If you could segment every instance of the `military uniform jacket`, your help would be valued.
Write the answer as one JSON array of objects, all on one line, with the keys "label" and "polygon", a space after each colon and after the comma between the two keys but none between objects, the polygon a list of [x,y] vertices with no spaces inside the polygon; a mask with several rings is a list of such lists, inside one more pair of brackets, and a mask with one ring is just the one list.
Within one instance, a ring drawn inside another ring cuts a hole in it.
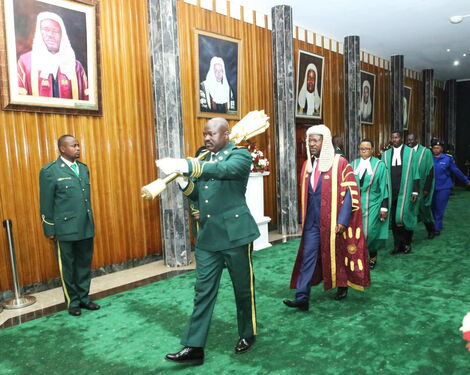
[{"label": "military uniform jacket", "polygon": [[89,171],[86,165],[77,161],[79,172],[79,178],[74,172],[60,157],[57,160],[48,164],[41,169],[39,178],[40,186],[40,210],[44,232],[46,236],[55,235],[57,240],[68,241],[76,241],[94,237],[94,226],[90,196],[90,192]]},{"label": "military uniform jacket", "polygon": [[218,251],[238,247],[254,241],[259,235],[258,227],[250,212],[245,199],[246,188],[251,166],[251,156],[247,149],[236,147],[231,141],[224,149],[220,150],[213,161],[209,161],[210,155],[204,160],[188,159],[189,172],[184,175],[191,177],[188,184],[183,190],[184,194],[197,203],[200,211],[199,228],[196,247],[208,251]]}]

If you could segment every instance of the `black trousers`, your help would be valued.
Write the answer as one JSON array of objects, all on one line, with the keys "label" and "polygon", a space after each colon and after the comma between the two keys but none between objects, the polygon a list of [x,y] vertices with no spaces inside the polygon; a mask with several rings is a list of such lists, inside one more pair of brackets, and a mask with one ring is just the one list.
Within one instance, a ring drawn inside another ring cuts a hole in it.
[{"label": "black trousers", "polygon": [[392,214],[391,218],[392,230],[394,241],[394,245],[395,249],[403,250],[404,246],[408,245],[409,247],[411,244],[413,235],[413,231],[409,231],[403,226],[398,226],[396,223],[396,219],[397,199],[393,199],[391,207],[391,214]]}]

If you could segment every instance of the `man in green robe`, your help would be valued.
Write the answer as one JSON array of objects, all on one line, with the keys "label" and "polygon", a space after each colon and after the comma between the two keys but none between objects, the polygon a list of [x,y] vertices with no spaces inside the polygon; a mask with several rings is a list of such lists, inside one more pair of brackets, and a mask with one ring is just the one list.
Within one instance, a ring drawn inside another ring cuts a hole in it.
[{"label": "man in green robe", "polygon": [[419,173],[415,159],[417,157],[412,149],[403,143],[403,136],[401,130],[393,130],[391,136],[392,147],[383,154],[383,160],[388,170],[388,181],[391,200],[390,220],[394,239],[394,248],[391,253],[392,255],[402,252],[406,254],[411,252],[411,246],[413,231],[417,222],[417,218],[419,187]]},{"label": "man in green robe", "polygon": [[417,161],[420,178],[418,207],[419,205],[419,212],[418,219],[424,222],[424,224],[428,233],[428,238],[433,239],[435,235],[434,222],[431,206],[434,188],[434,167],[433,156],[431,150],[419,144],[417,136],[413,133],[409,133],[407,137],[407,145],[414,150],[416,156],[415,161]]},{"label": "man in green robe", "polygon": [[374,150],[374,145],[371,139],[364,138],[361,142],[359,148],[359,153],[360,157],[351,163],[353,168],[356,179],[361,192],[361,200],[364,234],[366,238],[369,255],[369,264],[371,269],[375,268],[378,250],[384,246],[385,241],[388,237],[389,221],[388,213],[389,209],[388,174],[387,169],[384,162],[373,156]]}]

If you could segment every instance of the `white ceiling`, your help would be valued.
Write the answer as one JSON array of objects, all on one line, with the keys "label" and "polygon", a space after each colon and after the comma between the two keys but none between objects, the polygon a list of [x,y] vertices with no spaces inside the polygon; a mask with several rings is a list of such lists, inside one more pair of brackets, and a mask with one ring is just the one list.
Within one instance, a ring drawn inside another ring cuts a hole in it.
[{"label": "white ceiling", "polygon": [[[343,42],[346,35],[360,35],[361,49],[379,57],[389,60],[390,56],[398,54],[404,55],[405,67],[419,72],[425,69],[434,69],[434,77],[440,80],[455,79],[470,79],[470,17],[465,19],[459,24],[450,24],[449,16],[470,14],[470,0],[232,0],[232,1],[270,15],[272,6],[284,4],[292,7],[294,24],[338,41]],[[461,61],[459,66],[453,66],[454,59]],[[463,52],[469,55],[463,57]],[[449,48],[451,52],[445,52]]]}]

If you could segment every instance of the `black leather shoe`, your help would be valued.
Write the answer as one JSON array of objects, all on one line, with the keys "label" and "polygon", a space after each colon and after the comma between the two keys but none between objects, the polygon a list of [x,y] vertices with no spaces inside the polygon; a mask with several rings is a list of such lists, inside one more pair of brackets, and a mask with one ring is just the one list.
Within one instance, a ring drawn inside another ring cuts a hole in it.
[{"label": "black leather shoe", "polygon": [[71,307],[68,309],[68,313],[73,316],[79,316],[81,315],[81,311],[80,307]]},{"label": "black leather shoe", "polygon": [[254,343],[256,339],[256,336],[253,336],[249,338],[240,338],[235,347],[235,354],[242,354],[246,352],[251,348]]},{"label": "black leather shoe", "polygon": [[204,361],[204,349],[201,347],[185,347],[177,353],[167,354],[165,357],[166,360],[179,363],[184,363],[196,365],[201,365]]},{"label": "black leather shoe", "polygon": [[309,309],[309,305],[308,301],[298,301],[294,300],[294,301],[286,299],[287,300],[283,300],[283,303],[287,306],[293,308],[297,308],[302,311],[308,311]]},{"label": "black leather shoe", "polygon": [[347,297],[348,293],[348,287],[338,287],[337,290],[336,297],[335,295],[335,300],[341,300]]},{"label": "black leather shoe", "polygon": [[435,232],[428,232],[428,239],[434,239],[435,235]]},{"label": "black leather shoe", "polygon": [[411,252],[412,251],[411,246],[412,245],[405,245],[403,251],[404,254],[407,254]]},{"label": "black leather shoe", "polygon": [[439,231],[435,231],[434,234],[435,236],[439,236],[440,234],[440,232]]},{"label": "black leather shoe", "polygon": [[394,247],[394,248],[390,253],[391,255],[395,255],[401,252],[401,247],[397,246],[399,247]]},{"label": "black leather shoe", "polygon": [[91,301],[84,303],[81,302],[79,306],[88,310],[96,310],[100,309],[100,305],[97,304]]},{"label": "black leather shoe", "polygon": [[370,269],[374,269],[376,265],[376,260],[371,260],[373,259],[369,260],[369,267]]}]

